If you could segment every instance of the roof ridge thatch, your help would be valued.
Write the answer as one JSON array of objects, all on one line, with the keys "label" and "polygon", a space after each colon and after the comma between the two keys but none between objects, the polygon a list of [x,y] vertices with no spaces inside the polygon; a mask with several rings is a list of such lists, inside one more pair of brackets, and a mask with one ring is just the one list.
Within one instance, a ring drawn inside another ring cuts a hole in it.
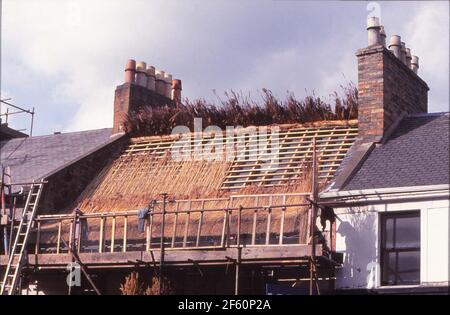
[{"label": "roof ridge thatch", "polygon": [[281,125],[292,123],[301,123],[328,120],[349,120],[357,117],[358,100],[356,87],[350,82],[346,87],[342,86],[343,97],[336,92],[329,95],[334,99],[330,102],[324,101],[324,99],[313,94],[298,100],[291,92],[284,101],[277,99],[270,90],[263,89],[262,102],[256,102],[248,96],[233,91],[225,92],[226,99],[222,100],[218,96],[219,104],[201,99],[191,101],[187,99],[177,104],[177,107],[171,106],[152,106],[152,104],[143,104],[140,110],[131,112],[127,117],[124,126],[126,132],[132,136],[153,135],[165,135],[170,134],[174,127],[184,125],[193,131],[194,118],[202,117],[203,128],[212,125],[224,129],[228,126],[269,126],[275,124]]},{"label": "roof ridge thatch", "polygon": [[[264,127],[271,128],[276,127],[280,128],[280,131],[286,131],[290,129],[328,128],[329,127],[354,127],[358,125],[358,119],[350,119],[346,120],[342,119],[338,119],[334,120],[324,120],[299,123],[274,124],[270,125],[254,125],[243,127],[238,132],[244,132],[250,128],[260,128]],[[159,135],[139,136],[135,136],[130,138],[130,143],[136,143],[150,141],[166,141],[177,140],[181,138],[181,134],[169,134],[165,135]],[[206,132],[190,132],[190,136],[193,137],[204,134]]]}]

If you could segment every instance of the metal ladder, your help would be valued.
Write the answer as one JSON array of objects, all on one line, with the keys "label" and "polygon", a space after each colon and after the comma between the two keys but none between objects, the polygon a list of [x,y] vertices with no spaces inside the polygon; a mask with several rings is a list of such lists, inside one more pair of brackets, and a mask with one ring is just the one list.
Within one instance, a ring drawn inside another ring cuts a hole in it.
[{"label": "metal ladder", "polygon": [[35,217],[36,211],[43,187],[43,181],[31,184],[29,193],[25,205],[20,223],[12,228],[11,236],[16,228],[16,234],[14,244],[10,251],[9,259],[5,274],[1,286],[0,295],[12,295],[16,294],[24,258],[31,228]]}]

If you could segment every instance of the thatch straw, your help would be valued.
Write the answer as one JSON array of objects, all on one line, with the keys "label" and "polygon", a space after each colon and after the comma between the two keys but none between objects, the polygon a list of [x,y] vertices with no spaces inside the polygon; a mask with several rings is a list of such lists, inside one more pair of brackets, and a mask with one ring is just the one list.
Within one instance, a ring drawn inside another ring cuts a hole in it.
[{"label": "thatch straw", "polygon": [[[164,234],[166,239],[172,239],[175,230],[175,238],[177,243],[183,239],[186,221],[189,216],[188,242],[195,242],[200,218],[200,209],[217,209],[217,211],[204,211],[201,233],[201,240],[209,237],[214,239],[208,244],[218,245],[223,230],[225,209],[244,207],[241,216],[241,234],[245,238],[251,237],[255,209],[244,209],[257,206],[257,220],[256,233],[258,238],[265,238],[267,226],[268,214],[267,206],[272,206],[270,232],[270,243],[276,242],[280,234],[282,210],[279,206],[287,206],[285,211],[284,230],[285,235],[295,235],[299,242],[306,242],[306,237],[308,217],[308,206],[288,206],[306,203],[305,196],[297,193],[311,192],[311,172],[307,170],[302,177],[284,186],[272,187],[250,186],[240,190],[236,193],[221,193],[220,198],[205,200],[192,198],[184,201],[177,198],[177,202],[168,202],[166,209],[169,213],[165,217],[165,225]],[[119,210],[129,210],[147,206],[149,201],[146,189],[140,190],[139,187],[133,187],[134,198],[129,198],[126,192],[122,192],[123,199],[107,199],[108,192],[103,193],[104,190],[92,188],[89,192],[92,198],[85,200],[80,205],[85,212],[111,212]],[[128,240],[145,240],[145,233],[139,232],[137,228],[137,212],[128,216],[128,223],[127,228]],[[88,233],[84,240],[92,243],[98,241],[100,237],[100,218],[92,218],[87,220]],[[41,241],[55,244],[57,235],[57,225],[53,224],[43,224],[41,232]],[[152,238],[158,239],[161,234],[161,214],[154,214],[152,222]],[[116,236],[116,242],[120,244],[124,229],[123,218],[118,217],[115,230]],[[237,211],[233,211],[230,217],[230,235],[237,235]],[[108,217],[105,227],[105,240],[110,243],[112,218]],[[62,237],[68,241],[70,219],[63,224]],[[119,188],[128,189],[129,185],[118,185],[115,192],[120,191]],[[217,187],[213,185],[213,189],[205,191],[218,193]],[[198,210],[188,215],[185,210]],[[190,181],[181,183],[189,188]],[[107,182],[104,178],[99,184]],[[174,224],[177,216],[177,225]],[[157,211],[161,210],[159,205]]]},{"label": "thatch straw", "polygon": [[141,208],[148,205],[149,201],[153,199],[159,199],[161,193],[168,193],[171,197],[182,198],[188,197],[193,199],[206,196],[217,195],[224,177],[229,167],[230,162],[188,161],[176,161],[169,158],[165,159],[160,159],[150,154],[144,155],[135,155],[114,161],[103,170],[78,199],[78,208],[85,212],[120,211]]},{"label": "thatch straw", "polygon": [[347,86],[341,86],[344,95],[342,98],[336,91],[332,95],[334,104],[327,102],[313,94],[299,100],[291,93],[287,97],[285,101],[280,101],[267,89],[262,89],[262,103],[258,103],[247,96],[233,91],[225,93],[226,100],[219,99],[219,105],[209,103],[202,99],[193,101],[185,100],[183,104],[179,103],[177,107],[167,106],[145,106],[140,111],[130,113],[124,126],[127,133],[133,136],[146,135],[157,135],[170,134],[174,126],[184,125],[193,130],[193,122],[195,117],[203,118],[203,128],[213,124],[223,129],[227,126],[242,126],[296,123],[324,120],[345,120],[357,118],[358,101],[356,88],[351,82]]}]

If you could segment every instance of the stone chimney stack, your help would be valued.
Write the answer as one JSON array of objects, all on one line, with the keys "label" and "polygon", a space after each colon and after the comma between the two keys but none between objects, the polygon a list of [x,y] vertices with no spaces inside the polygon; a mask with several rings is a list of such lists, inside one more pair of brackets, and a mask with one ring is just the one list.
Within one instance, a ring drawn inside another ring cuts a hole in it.
[{"label": "stone chimney stack", "polygon": [[[142,61],[137,63],[132,58],[126,63],[125,72],[124,83],[116,87],[115,93],[114,104],[113,134],[124,131],[124,123],[130,113],[137,111],[148,106],[155,107],[167,105],[170,106],[175,106],[175,100],[171,97],[172,83],[172,75],[165,75],[165,71],[159,70],[155,71],[155,67],[149,65]],[[180,91],[175,95],[181,99],[181,80],[180,83]]]},{"label": "stone chimney stack", "polygon": [[405,50],[405,44],[401,42],[400,36],[395,35],[391,37],[388,51],[383,45],[383,40],[378,37],[380,28],[384,30],[378,23],[377,19],[369,18],[367,27],[369,40],[368,47],[359,49],[356,54],[358,61],[358,123],[359,135],[365,142],[380,142],[406,114],[427,113],[427,94],[429,89],[426,83],[417,75],[418,61],[415,56],[411,56],[411,66],[408,66],[409,62],[410,50]]}]

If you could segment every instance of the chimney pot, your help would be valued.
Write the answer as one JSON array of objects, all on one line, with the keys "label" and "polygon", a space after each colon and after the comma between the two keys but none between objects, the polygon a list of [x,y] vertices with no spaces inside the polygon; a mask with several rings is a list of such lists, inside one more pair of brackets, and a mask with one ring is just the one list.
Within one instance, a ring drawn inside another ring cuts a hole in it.
[{"label": "chimney pot", "polygon": [[165,96],[165,81],[164,76],[165,78],[165,72],[161,70],[156,70],[155,83],[155,87],[156,93],[161,95],[164,96]]},{"label": "chimney pot", "polygon": [[165,83],[165,95],[167,98],[171,98],[171,94],[172,80],[172,75],[167,73],[166,73],[164,77]]},{"label": "chimney pot", "polygon": [[132,59],[129,59],[126,64],[125,69],[125,75],[124,82],[127,83],[135,83],[136,62],[136,61]]},{"label": "chimney pot", "polygon": [[389,48],[398,59],[401,59],[401,37],[398,35],[392,35],[390,39]]},{"label": "chimney pot", "polygon": [[419,57],[414,55],[412,55],[411,60],[411,68],[413,72],[417,74],[418,73],[419,65]]},{"label": "chimney pot", "polygon": [[410,48],[406,48],[406,66],[407,64],[408,68],[411,68],[411,61],[412,57],[411,54],[411,50]]},{"label": "chimney pot", "polygon": [[172,80],[172,91],[171,89],[172,94],[171,95],[171,99],[177,103],[181,102],[181,98],[182,84],[181,80],[177,79],[173,79],[175,80]]},{"label": "chimney pot", "polygon": [[381,43],[385,48],[386,46],[386,34],[384,28],[384,26],[380,26],[380,35]]},{"label": "chimney pot", "polygon": [[142,61],[138,63],[137,62],[136,71],[136,83],[141,86],[146,87],[147,85],[146,67],[146,63]]},{"label": "chimney pot", "polygon": [[407,61],[406,63],[406,46],[405,42],[401,42],[401,60],[406,66]]},{"label": "chimney pot", "polygon": [[146,72],[147,78],[147,88],[152,91],[155,91],[155,68],[152,66],[147,66]]},{"label": "chimney pot", "polygon": [[368,46],[377,45],[381,44],[381,42],[380,29],[381,29],[378,17],[369,17],[367,20],[368,41]]}]

